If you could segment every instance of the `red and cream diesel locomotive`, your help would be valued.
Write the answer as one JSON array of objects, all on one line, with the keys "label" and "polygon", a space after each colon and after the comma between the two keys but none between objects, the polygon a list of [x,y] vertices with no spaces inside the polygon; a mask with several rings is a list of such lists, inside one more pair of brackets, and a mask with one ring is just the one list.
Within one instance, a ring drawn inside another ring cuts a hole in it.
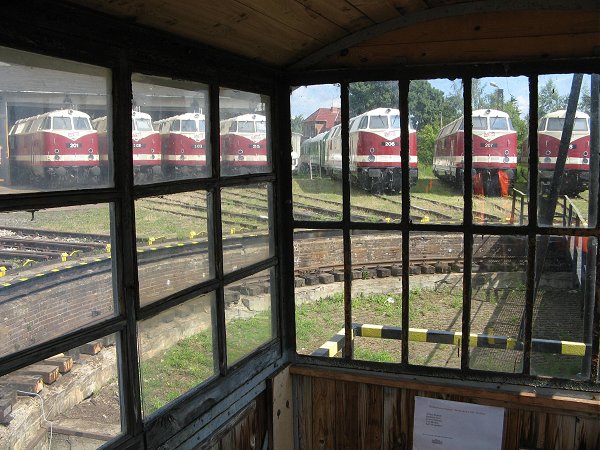
[{"label": "red and cream diesel locomotive", "polygon": [[245,114],[220,121],[221,166],[223,173],[230,175],[238,175],[251,173],[264,172],[268,170],[268,147],[266,129],[266,116],[258,114]]},{"label": "red and cream diesel locomotive", "polygon": [[[486,195],[508,195],[508,190],[513,186],[516,175],[517,163],[517,134],[512,125],[509,115],[502,111],[490,109],[473,110],[472,117],[472,169],[474,193]],[[435,141],[433,160],[433,172],[438,178],[449,181],[462,188],[464,167],[464,115],[442,127]]]},{"label": "red and cream diesel locomotive", "polygon": [[62,109],[48,112],[35,116],[18,120],[11,128],[9,134],[9,161],[12,184],[28,184],[32,183],[44,186],[55,186],[83,185],[98,182],[100,175],[100,162],[98,146],[98,134],[91,124],[89,114],[73,109]]},{"label": "red and cream diesel locomotive", "polygon": [[[377,108],[359,115],[350,119],[349,126],[349,167],[350,173],[357,185],[363,189],[375,193],[386,192],[391,193],[400,192],[402,187],[401,160],[401,135],[399,110],[390,108]],[[327,142],[324,147],[326,154],[324,159],[326,170],[331,176],[341,177],[342,160],[341,129],[337,124],[325,138]],[[409,180],[410,186],[416,184],[418,177],[417,143],[416,130],[409,123]]]},{"label": "red and cream diesel locomotive", "polygon": [[[134,176],[135,183],[152,181],[161,176],[161,153],[160,136],[153,128],[151,116],[149,114],[138,111],[132,111],[132,153]],[[98,131],[99,151],[100,159],[103,176],[107,174],[109,165],[108,142],[107,117],[103,116],[92,121],[93,126]]]},{"label": "red and cream diesel locomotive", "polygon": [[181,114],[156,121],[154,125],[160,134],[162,151],[163,173],[168,178],[200,176],[207,171],[206,162],[206,124],[205,115],[197,112]]},{"label": "red and cream diesel locomotive", "polygon": [[[576,111],[572,134],[570,139],[560,192],[569,195],[574,196],[588,189],[590,177],[590,116],[584,112]],[[560,143],[565,122],[566,110],[558,110],[545,115],[538,122],[538,177],[540,184],[541,192],[548,190],[552,181],[557,160]],[[529,148],[524,148],[527,155]]]}]

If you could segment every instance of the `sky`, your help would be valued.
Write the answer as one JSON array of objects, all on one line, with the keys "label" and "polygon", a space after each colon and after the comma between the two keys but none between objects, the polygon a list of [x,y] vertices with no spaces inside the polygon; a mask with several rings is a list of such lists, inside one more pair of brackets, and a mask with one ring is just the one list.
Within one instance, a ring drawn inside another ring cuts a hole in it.
[{"label": "sky", "polygon": [[[340,106],[340,89],[334,85],[316,85],[308,87],[303,86],[296,89],[291,96],[291,116],[301,115],[305,118],[320,107]],[[484,93],[491,93],[498,89],[502,89],[505,101],[509,100],[513,96],[516,100],[523,118],[528,112],[529,105],[528,82],[527,77],[490,77],[481,79],[485,86]],[[552,77],[560,96],[569,95],[572,78],[572,74],[541,75],[538,83],[540,88],[545,85],[548,79]],[[432,85],[446,93],[451,93],[453,81],[445,79],[431,80]],[[584,82],[589,88],[589,76],[585,76]]]}]

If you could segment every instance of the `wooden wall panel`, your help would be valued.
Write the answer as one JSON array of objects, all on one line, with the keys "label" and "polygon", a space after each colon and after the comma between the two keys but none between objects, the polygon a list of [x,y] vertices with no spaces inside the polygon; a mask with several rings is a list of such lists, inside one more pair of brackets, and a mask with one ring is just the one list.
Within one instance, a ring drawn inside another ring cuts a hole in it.
[{"label": "wooden wall panel", "polygon": [[[407,450],[412,449],[412,434],[415,396],[422,396],[494,406],[505,407],[503,450],[518,450],[522,448],[596,450],[600,448],[600,400],[583,400],[525,395],[521,392],[503,392],[496,390],[471,389],[461,386],[446,386],[425,384],[412,381],[388,380],[378,376],[370,377],[365,375],[355,376],[338,371],[330,372],[324,369],[312,369],[292,366],[290,371],[294,378],[298,421],[297,426],[300,449]],[[303,446],[302,442],[310,442],[310,446]]]},{"label": "wooden wall panel", "polygon": [[[262,449],[268,432],[269,426],[268,421],[270,420],[268,402],[269,396],[266,391],[255,398],[253,402],[247,407],[243,413],[235,417],[212,436],[209,440],[195,447],[199,450],[257,450]],[[183,448],[190,448],[185,443]]]},{"label": "wooden wall panel", "polygon": [[335,425],[336,419],[336,402],[335,398],[336,388],[336,382],[332,380],[314,378],[312,388],[312,409],[313,413],[312,418],[313,425],[312,426],[312,448],[322,450],[332,450],[336,449],[336,429]]}]

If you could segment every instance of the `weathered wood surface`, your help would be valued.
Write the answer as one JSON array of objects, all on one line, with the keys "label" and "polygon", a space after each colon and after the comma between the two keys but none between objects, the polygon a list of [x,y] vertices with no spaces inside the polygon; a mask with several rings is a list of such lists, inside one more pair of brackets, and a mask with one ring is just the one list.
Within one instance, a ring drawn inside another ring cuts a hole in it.
[{"label": "weathered wood surface", "polygon": [[24,375],[10,374],[12,375],[7,375],[0,378],[0,387],[9,387],[16,390],[21,391],[35,393],[39,393],[43,389],[44,383],[42,377],[37,375]]},{"label": "weathered wood surface", "polygon": [[73,358],[69,356],[54,356],[43,361],[42,364],[48,365],[52,365],[56,366],[61,374],[67,373],[72,369],[73,365]]},{"label": "weathered wood surface", "polygon": [[15,372],[16,374],[31,375],[41,376],[43,380],[44,384],[52,384],[58,379],[59,375],[59,368],[53,365],[39,364],[35,364],[26,367]]},{"label": "weathered wood surface", "polygon": [[239,415],[232,418],[231,421],[224,426],[219,430],[207,441],[194,448],[201,450],[259,450],[263,448],[269,426],[268,422],[270,419],[267,412],[269,409],[267,403],[267,393],[263,392]]},{"label": "weathered wood surface", "polygon": [[298,409],[296,425],[301,449],[407,450],[412,448],[412,434],[415,396],[421,396],[493,406],[505,407],[503,450],[517,450],[524,448],[595,450],[600,449],[600,401],[594,400],[581,412],[578,406],[579,399],[570,399],[570,403],[563,397],[556,400],[554,409],[551,396],[543,402],[545,408],[540,408],[539,403],[524,403],[517,394],[510,392],[495,392],[486,397],[484,389],[476,390],[465,387],[435,386],[414,381],[406,382],[406,387],[398,379],[387,387],[380,377],[373,377],[373,383],[369,383],[369,377],[344,377],[340,371],[323,376],[327,371],[317,370],[306,373],[292,366],[291,371],[295,385],[295,403]]}]

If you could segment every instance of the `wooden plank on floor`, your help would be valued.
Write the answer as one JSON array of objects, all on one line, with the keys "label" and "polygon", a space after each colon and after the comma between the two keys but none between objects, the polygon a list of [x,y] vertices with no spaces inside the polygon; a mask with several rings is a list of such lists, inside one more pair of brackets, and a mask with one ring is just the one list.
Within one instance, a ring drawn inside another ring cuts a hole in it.
[{"label": "wooden plank on floor", "polygon": [[36,375],[41,376],[45,384],[52,384],[58,379],[59,375],[59,368],[53,365],[39,364],[35,364],[26,367],[15,372],[17,374],[32,375]]},{"label": "wooden plank on floor", "polygon": [[42,361],[42,364],[49,365],[53,365],[59,368],[59,373],[64,374],[68,372],[72,369],[73,365],[73,358],[70,356],[55,356]]},{"label": "wooden plank on floor", "polygon": [[79,347],[78,348],[82,354],[92,355],[96,355],[98,353],[102,350],[103,346],[101,341],[95,341],[83,345]]},{"label": "wooden plank on floor", "polygon": [[22,375],[10,374],[0,378],[0,386],[4,386],[12,388],[21,391],[34,393],[38,393],[42,390],[44,385],[43,380],[41,376],[31,375]]}]

